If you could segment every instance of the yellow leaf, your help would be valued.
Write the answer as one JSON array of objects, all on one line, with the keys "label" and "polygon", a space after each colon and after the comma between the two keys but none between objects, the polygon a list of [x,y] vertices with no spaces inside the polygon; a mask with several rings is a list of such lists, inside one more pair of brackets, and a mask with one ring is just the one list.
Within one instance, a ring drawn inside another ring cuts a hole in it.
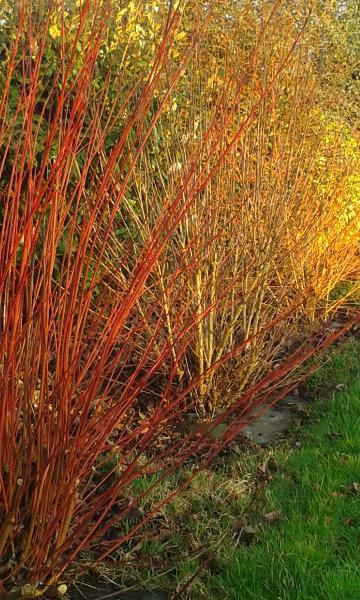
[{"label": "yellow leaf", "polygon": [[177,34],[175,39],[178,41],[184,40],[187,36],[187,33],[184,31],[182,31],[178,33]]},{"label": "yellow leaf", "polygon": [[49,33],[52,38],[55,39],[59,37],[61,33],[61,32],[57,24],[53,24],[49,29]]}]

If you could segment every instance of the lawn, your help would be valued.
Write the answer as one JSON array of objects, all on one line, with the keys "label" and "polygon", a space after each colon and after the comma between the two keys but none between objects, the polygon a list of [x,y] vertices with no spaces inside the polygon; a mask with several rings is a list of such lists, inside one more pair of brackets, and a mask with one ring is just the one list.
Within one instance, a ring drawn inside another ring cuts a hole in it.
[{"label": "lawn", "polygon": [[206,577],[207,598],[217,598],[266,600],[275,599],[283,600],[360,599],[360,443],[359,420],[360,380],[360,342],[348,345],[317,373],[311,383],[319,395],[322,386],[337,385],[340,389],[315,402],[311,412],[311,422],[303,428],[299,437],[300,448],[290,450],[286,445],[274,453],[279,466],[279,473],[267,487],[264,494],[267,510],[282,511],[280,520],[262,528],[256,542],[249,548],[238,546],[235,550],[229,546],[222,548],[219,572],[215,575]]},{"label": "lawn", "polygon": [[[145,539],[141,539],[125,556],[146,567],[134,567],[131,576],[132,583],[148,589],[159,588],[182,591],[180,598],[224,600],[322,600],[356,600],[360,598],[360,446],[359,423],[360,373],[360,341],[352,339],[329,352],[323,365],[307,382],[306,393],[309,398],[309,419],[275,447],[241,449],[236,445],[210,469],[198,475],[187,491],[161,510],[157,519],[157,534],[153,529]],[[120,583],[129,583],[129,569],[120,572],[109,563],[99,571]],[[178,480],[157,489],[155,495],[144,500],[143,510],[148,509],[177,484]],[[138,490],[146,483],[137,481]],[[189,473],[184,471],[177,476],[183,477]]]}]

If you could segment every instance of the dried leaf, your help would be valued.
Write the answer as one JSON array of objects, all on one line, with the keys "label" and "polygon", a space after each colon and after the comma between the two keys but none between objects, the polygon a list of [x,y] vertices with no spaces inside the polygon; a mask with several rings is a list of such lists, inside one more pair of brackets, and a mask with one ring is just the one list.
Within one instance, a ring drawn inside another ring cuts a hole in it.
[{"label": "dried leaf", "polygon": [[310,414],[308,410],[307,410],[303,407],[296,404],[294,404],[291,409],[294,413],[302,419],[304,420],[308,420],[310,418]]},{"label": "dried leaf", "polygon": [[158,533],[157,540],[162,541],[170,537],[171,535],[171,531],[168,529],[164,528],[160,528],[159,532]]},{"label": "dried leaf", "polygon": [[234,532],[233,536],[232,536],[235,541],[236,544],[242,543],[246,545],[248,545],[252,542],[253,542],[256,536],[257,532],[257,528],[249,525],[243,525],[239,530]]},{"label": "dried leaf", "polygon": [[278,465],[276,461],[273,457],[268,457],[259,467],[258,465],[257,471],[259,475],[264,476],[270,476],[271,478],[271,473],[278,471]]},{"label": "dried leaf", "polygon": [[335,491],[331,493],[331,495],[334,499],[343,498],[344,498],[344,494],[340,492],[336,491]]},{"label": "dried leaf", "polygon": [[143,540],[141,540],[132,548],[132,552],[138,551],[142,549],[143,545]]},{"label": "dried leaf", "polygon": [[265,475],[267,471],[267,461],[268,463],[267,459],[265,462],[260,465],[259,465],[257,469],[258,473]]},{"label": "dried leaf", "polygon": [[348,488],[348,492],[352,494],[358,494],[360,491],[360,484],[357,482],[352,482],[352,483]]},{"label": "dried leaf", "polygon": [[268,513],[264,514],[263,518],[265,522],[270,523],[272,523],[279,520],[281,515],[281,510],[275,510]]},{"label": "dried leaf", "polygon": [[5,573],[13,566],[12,561],[8,560],[8,561],[0,565],[0,575],[2,575]]},{"label": "dried leaf", "polygon": [[269,457],[267,464],[269,471],[273,472],[277,472],[279,469],[278,463],[277,462],[273,457]]},{"label": "dried leaf", "polygon": [[58,593],[61,595],[65,595],[67,591],[67,585],[65,584],[60,584],[57,589]]},{"label": "dried leaf", "polygon": [[337,431],[338,432],[329,432],[326,434],[328,438],[333,439],[338,439],[343,437],[343,434],[341,432]]}]

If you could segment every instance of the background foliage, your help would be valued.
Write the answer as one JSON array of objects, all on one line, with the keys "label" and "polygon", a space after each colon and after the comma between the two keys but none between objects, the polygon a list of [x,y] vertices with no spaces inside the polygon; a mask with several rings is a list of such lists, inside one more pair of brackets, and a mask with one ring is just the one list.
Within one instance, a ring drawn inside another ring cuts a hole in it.
[{"label": "background foliage", "polygon": [[[173,428],[195,414],[203,420],[226,423],[223,437],[199,463],[204,464],[243,427],[252,408],[265,399],[271,404],[304,376],[306,360],[337,337],[328,322],[359,287],[359,159],[357,149],[356,79],[352,25],[357,17],[354,3],[221,1],[137,2],[8,0],[0,6],[0,195],[1,199],[0,270],[1,317],[0,334],[0,551],[2,586],[20,588],[28,595],[38,595],[90,565],[79,560],[85,550],[99,561],[133,538],[156,512],[141,513],[129,529],[124,524],[141,499],[196,451],[202,457],[205,441],[201,426],[179,440]],[[129,486],[150,474],[155,484],[129,501]],[[339,315],[344,321],[352,318],[351,306]]]}]

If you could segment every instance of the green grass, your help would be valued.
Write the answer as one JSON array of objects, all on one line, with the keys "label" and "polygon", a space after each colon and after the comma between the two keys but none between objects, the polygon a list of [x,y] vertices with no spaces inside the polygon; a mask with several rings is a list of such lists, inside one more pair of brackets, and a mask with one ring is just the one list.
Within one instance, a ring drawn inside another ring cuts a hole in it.
[{"label": "green grass", "polygon": [[[160,511],[150,535],[127,553],[139,566],[143,560],[150,561],[147,567],[134,567],[129,576],[129,567],[123,570],[104,568],[107,575],[124,583],[130,581],[140,587],[178,589],[201,568],[200,574],[189,585],[184,597],[197,600],[360,600],[360,492],[351,491],[352,484],[360,481],[360,342],[352,339],[338,349],[329,352],[322,368],[313,375],[307,384],[307,392],[312,398],[310,420],[279,446],[240,453],[233,452],[218,464],[198,475],[187,490]],[[154,495],[144,499],[142,508],[146,511],[169,493],[188,472],[184,469],[175,478],[156,488]],[[274,458],[278,468],[269,481],[259,482],[258,467],[270,457]],[[245,525],[255,526],[258,532],[250,546],[239,542],[236,533]],[[265,523],[264,514],[279,510],[280,518],[271,523]],[[145,479],[136,482],[134,492],[142,491],[150,483]],[[257,486],[260,490],[249,511],[249,503]],[[216,542],[228,531],[220,545]]]},{"label": "green grass", "polygon": [[322,387],[328,388],[329,384],[344,384],[346,388],[314,403],[311,422],[301,432],[299,449],[290,451],[286,448],[277,450],[275,455],[279,465],[279,473],[265,491],[265,510],[281,510],[282,519],[263,528],[256,543],[249,548],[239,547],[235,550],[228,546],[221,549],[221,562],[218,575],[206,575],[203,585],[209,599],[258,600],[360,600],[360,493],[352,493],[349,489],[353,482],[360,482],[360,342],[351,342],[312,378],[311,386],[320,393]]}]

